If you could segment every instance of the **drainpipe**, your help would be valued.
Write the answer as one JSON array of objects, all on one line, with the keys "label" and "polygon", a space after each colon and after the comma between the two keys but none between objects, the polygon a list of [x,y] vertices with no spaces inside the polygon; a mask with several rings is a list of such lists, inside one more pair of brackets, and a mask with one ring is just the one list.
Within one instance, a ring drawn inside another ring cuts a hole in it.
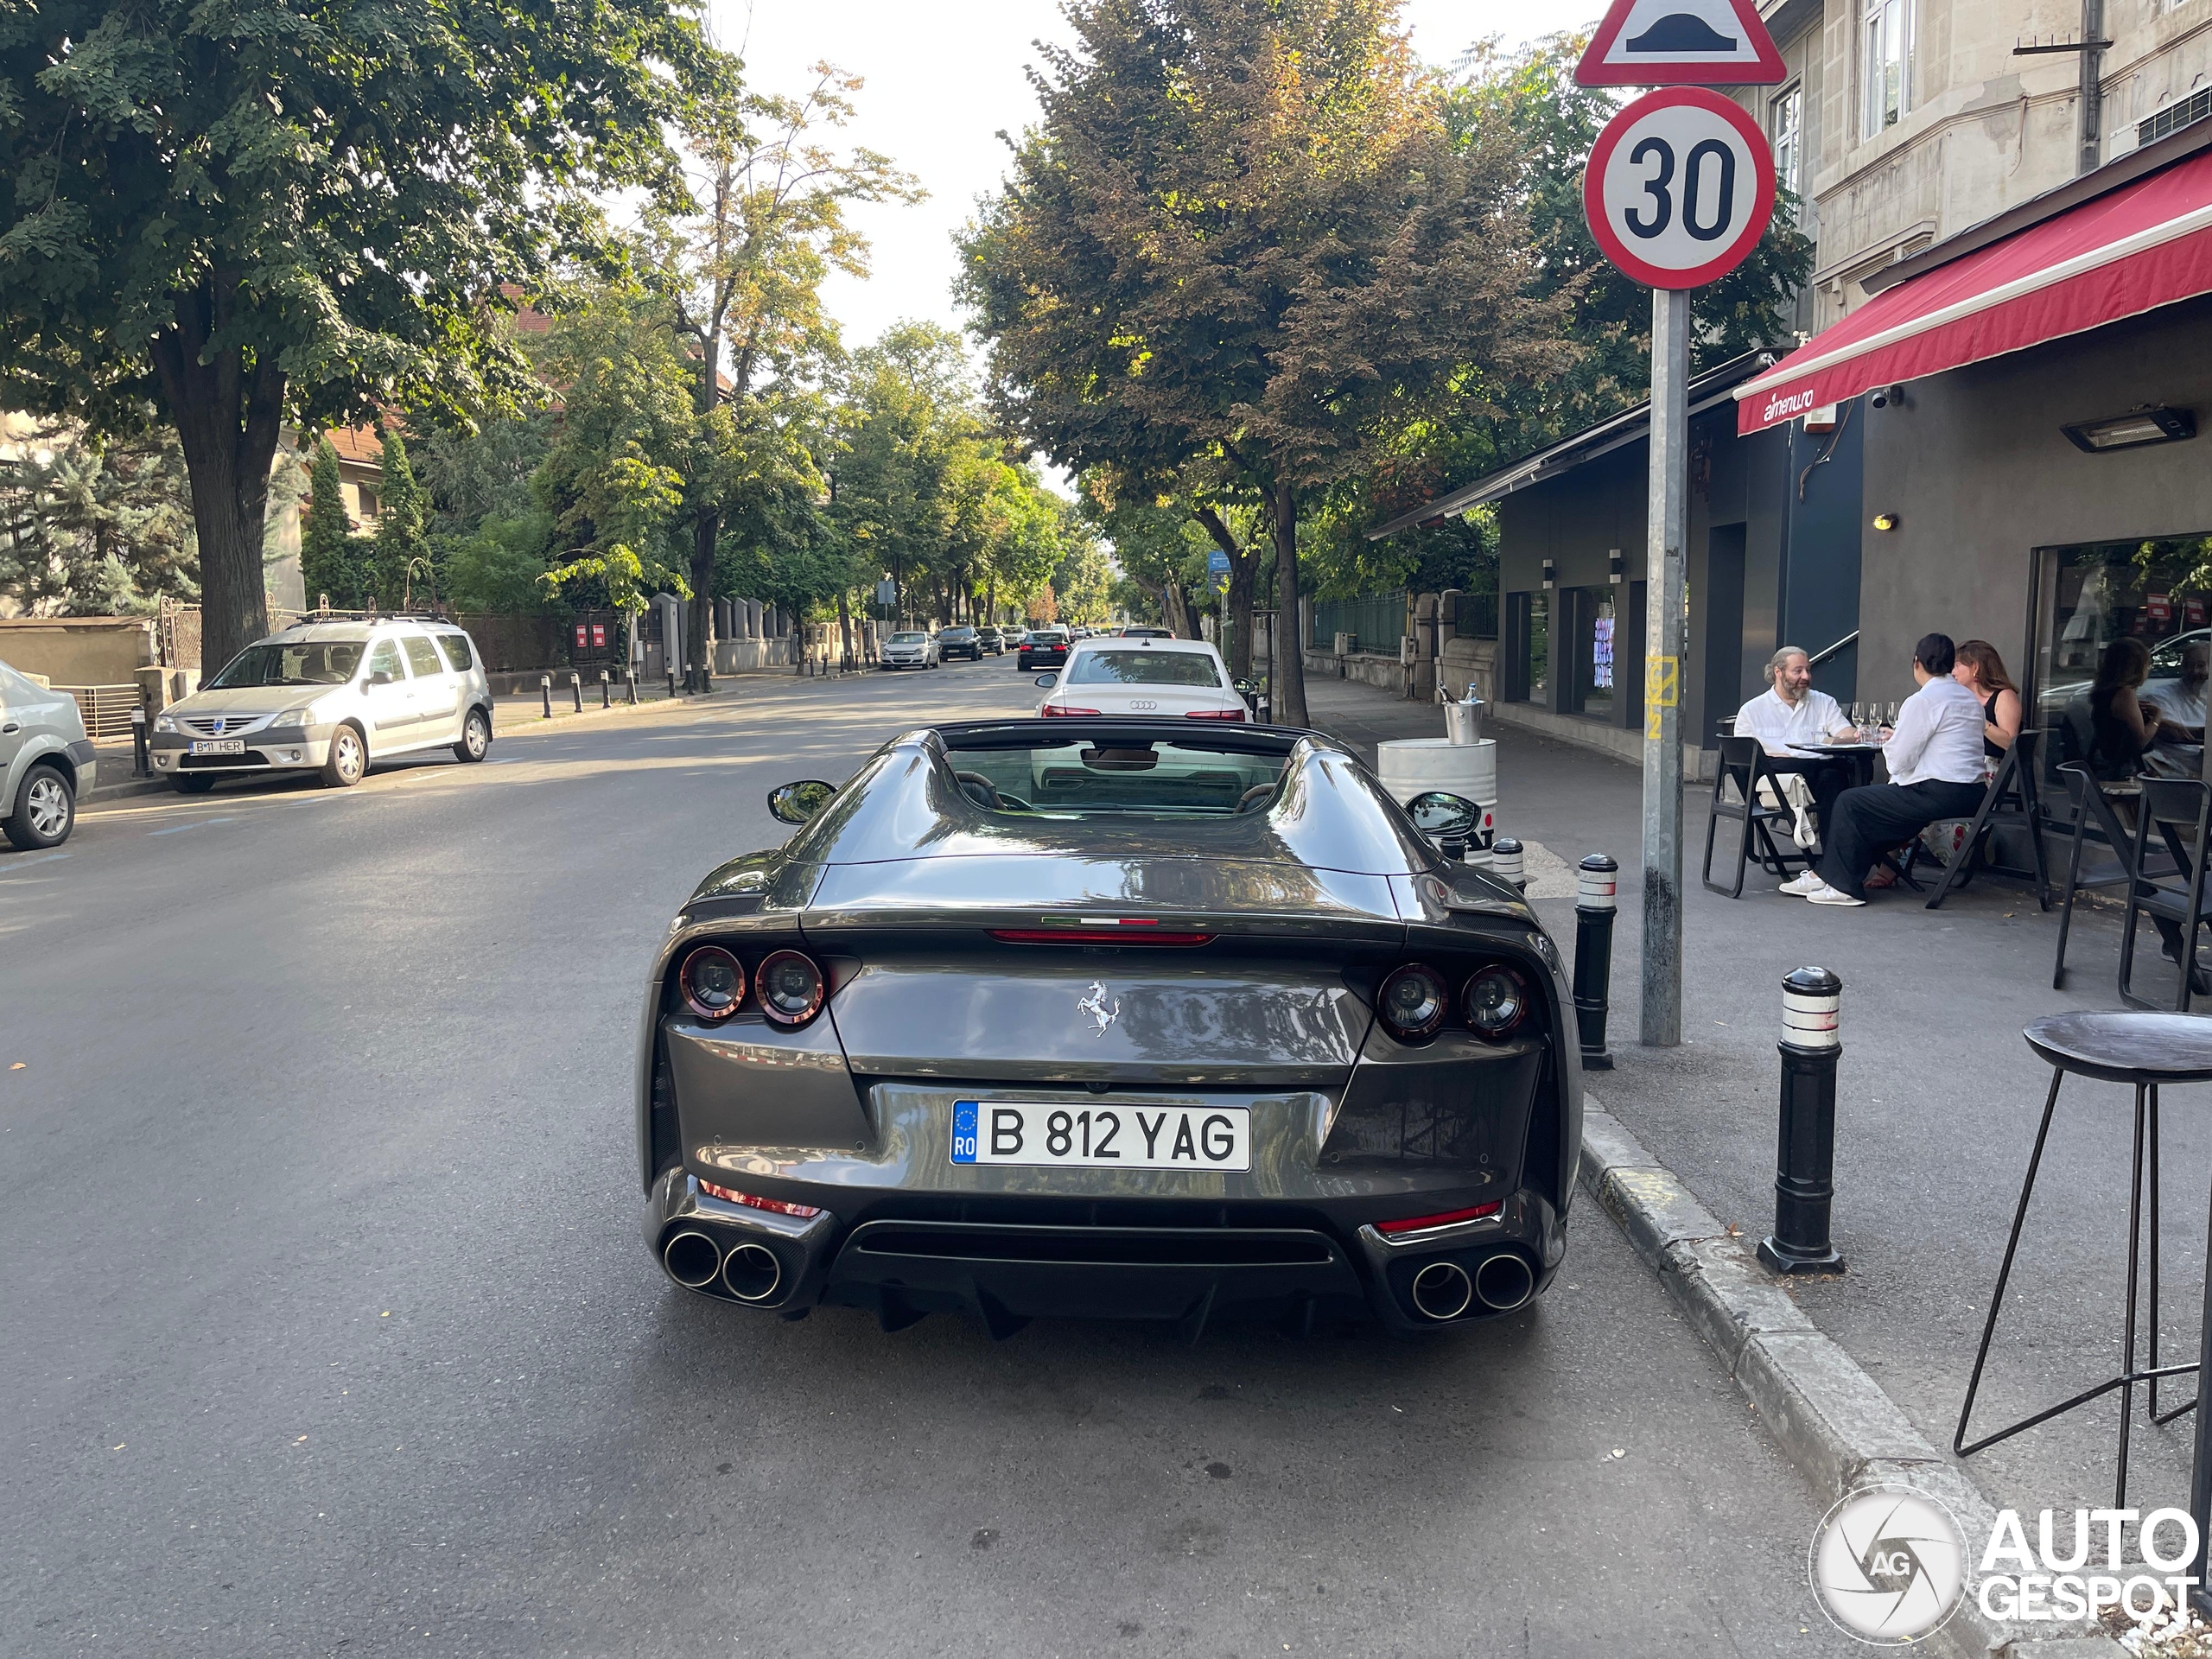
[{"label": "drainpipe", "polygon": [[2104,21],[2104,0],[2082,0],[2082,48],[2080,56],[2080,120],[2076,175],[2090,173],[2101,164],[2101,83]]}]

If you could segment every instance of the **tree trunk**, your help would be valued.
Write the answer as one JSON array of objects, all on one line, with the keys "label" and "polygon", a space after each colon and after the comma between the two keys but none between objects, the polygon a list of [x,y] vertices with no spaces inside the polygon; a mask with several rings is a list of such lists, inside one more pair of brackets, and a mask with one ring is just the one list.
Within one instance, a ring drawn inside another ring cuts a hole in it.
[{"label": "tree trunk", "polygon": [[190,486],[201,572],[202,674],[212,677],[247,645],[269,632],[269,613],[263,563],[264,531],[270,475],[278,442],[286,380],[273,354],[257,356],[250,368],[239,346],[208,353],[206,342],[232,321],[239,279],[236,274],[218,271],[175,300],[174,321],[152,339],[152,358],[164,401],[176,428]]},{"label": "tree trunk", "polygon": [[1272,715],[1275,724],[1299,727],[1310,726],[1304,686],[1302,657],[1304,645],[1299,603],[1295,491],[1290,484],[1278,482],[1272,493],[1272,537],[1274,543],[1279,613],[1275,657],[1272,664]]},{"label": "tree trunk", "polygon": [[849,590],[840,590],[837,600],[841,647],[841,664],[851,664],[855,659],[853,622],[849,602]]},{"label": "tree trunk", "polygon": [[696,692],[704,688],[712,666],[709,636],[712,616],[714,569],[719,531],[719,512],[703,506],[695,513],[690,569],[691,601],[687,608],[685,689]]}]

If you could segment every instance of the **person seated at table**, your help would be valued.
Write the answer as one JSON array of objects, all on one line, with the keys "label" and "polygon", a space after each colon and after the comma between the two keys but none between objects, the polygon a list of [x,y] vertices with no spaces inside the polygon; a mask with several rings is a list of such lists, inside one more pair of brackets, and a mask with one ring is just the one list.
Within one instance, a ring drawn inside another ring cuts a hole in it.
[{"label": "person seated at table", "polygon": [[1985,640],[1971,639],[1957,645],[1954,677],[1973,693],[1983,707],[1985,721],[1983,753],[1992,761],[2001,760],[2022,729],[2024,711],[2018,686],[2010,679],[1997,648]]},{"label": "person seated at table", "polygon": [[2201,639],[2192,640],[2183,649],[2177,677],[2150,680],[2140,688],[2139,702],[2156,708],[2159,718],[2185,730],[2192,742],[2200,740],[2206,723],[2208,677],[2212,675],[2212,642]]},{"label": "person seated at table", "polygon": [[2150,652],[2140,639],[2126,635],[2107,643],[2088,698],[2092,745],[2088,759],[2094,775],[2108,782],[2133,779],[2141,770],[2145,751],[2155,742],[2190,742],[2194,735],[2174,721],[2162,718],[2157,704],[2147,705],[2136,696],[2148,677]]},{"label": "person seated at table", "polygon": [[[1834,801],[1850,784],[1850,770],[1843,762],[1796,754],[1790,746],[1851,739],[1857,734],[1834,698],[1813,687],[1809,655],[1801,648],[1787,645],[1774,653],[1765,667],[1770,690],[1744,703],[1732,724],[1734,736],[1757,736],[1768,754],[1791,763],[1781,779],[1786,795],[1796,795],[1800,787],[1810,797],[1786,802],[1801,815],[1809,806],[1813,823],[1824,837]],[[1796,839],[1804,845],[1808,839],[1801,833]]]},{"label": "person seated at table", "polygon": [[1863,906],[1867,874],[1881,850],[1904,843],[1929,824],[1948,818],[1973,818],[1984,794],[1984,709],[1974,694],[1953,677],[1957,650],[1948,635],[1930,632],[1916,647],[1911,670],[1920,689],[1904,702],[1884,753],[1891,780],[1847,790],[1836,802],[1821,866],[1782,888],[1820,905]]}]

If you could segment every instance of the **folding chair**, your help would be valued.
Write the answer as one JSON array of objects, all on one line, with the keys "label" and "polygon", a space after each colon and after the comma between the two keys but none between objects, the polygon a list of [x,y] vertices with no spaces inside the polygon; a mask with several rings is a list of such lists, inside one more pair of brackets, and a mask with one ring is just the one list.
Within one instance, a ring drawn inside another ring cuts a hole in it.
[{"label": "folding chair", "polygon": [[[1758,857],[1762,868],[1785,881],[1792,875],[1791,862],[1810,868],[1814,858],[1791,843],[1787,853],[1776,844],[1770,828],[1777,823],[1795,828],[1795,814],[1785,806],[1767,804],[1761,798],[1760,782],[1767,782],[1775,803],[1785,798],[1758,738],[1726,736],[1719,740],[1719,764],[1713,786],[1701,880],[1707,889],[1739,898],[1756,836],[1759,849]],[[1713,880],[1711,872],[1719,822],[1723,817],[1742,823],[1733,886],[1726,887]],[[1732,783],[1738,794],[1737,801],[1726,798]]]},{"label": "folding chair", "polygon": [[[1926,908],[1939,909],[1948,896],[1971,880],[1978,860],[2000,873],[2033,878],[2040,910],[2050,909],[2050,885],[2043,840],[2036,782],[2040,741],[2044,734],[2038,730],[2022,730],[2005,753],[1958,855],[1946,868]],[[1985,856],[1986,842],[1999,826],[2015,824],[2025,826],[2031,850],[2032,870],[2014,870],[1989,861]]]},{"label": "folding chair", "polygon": [[[2166,779],[2142,777],[2140,803],[2129,870],[2133,875],[2120,939],[2118,994],[2130,1006],[2148,1010],[2157,1005],[2133,993],[2132,975],[2139,912],[2176,928],[2180,983],[2174,1010],[2188,1013],[2194,978],[2198,931],[2210,918],[2205,914],[2208,843],[2212,843],[2212,786],[2196,779]],[[2164,879],[2145,874],[2154,827],[2177,868]]]}]

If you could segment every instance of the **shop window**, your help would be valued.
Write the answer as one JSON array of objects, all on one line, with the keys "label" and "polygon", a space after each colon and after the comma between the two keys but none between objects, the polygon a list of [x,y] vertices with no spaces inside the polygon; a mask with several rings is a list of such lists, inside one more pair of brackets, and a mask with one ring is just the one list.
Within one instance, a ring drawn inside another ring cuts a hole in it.
[{"label": "shop window", "polygon": [[1861,60],[1865,137],[1873,139],[1895,123],[1913,105],[1914,0],[1863,0]]},{"label": "shop window", "polygon": [[2212,642],[2212,534],[2189,537],[2070,545],[2038,550],[2033,650],[2028,672],[2037,726],[2050,731],[2044,770],[2048,777],[2064,761],[2088,759],[2094,741],[2090,696],[2107,651],[2116,640],[2140,640],[2149,656],[2148,677],[2138,693],[2144,700],[2195,709],[2204,687],[2184,679],[2184,655],[2194,642]]},{"label": "shop window", "polygon": [[1506,701],[1522,701],[1549,707],[1550,634],[1550,594],[1543,592],[1519,592],[1508,594],[1506,609],[1509,652],[1503,695]]}]

